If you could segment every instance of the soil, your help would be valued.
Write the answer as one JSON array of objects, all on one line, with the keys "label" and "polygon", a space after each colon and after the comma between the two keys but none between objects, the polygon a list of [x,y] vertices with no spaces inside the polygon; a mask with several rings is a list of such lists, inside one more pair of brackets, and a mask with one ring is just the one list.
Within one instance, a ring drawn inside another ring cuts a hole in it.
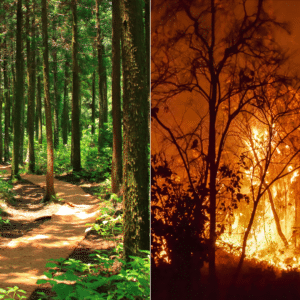
[{"label": "soil", "polygon": [[[22,181],[14,184],[13,190],[15,194],[13,200],[8,202],[0,201],[0,206],[3,210],[0,215],[4,220],[8,219],[10,224],[2,224],[0,227],[0,247],[14,239],[25,235],[33,229],[38,227],[45,222],[51,220],[51,216],[57,212],[61,206],[60,202],[47,204],[41,203],[41,201],[44,195],[44,189],[26,180],[22,179]],[[85,237],[73,252],[68,258],[71,258],[79,260],[85,263],[92,263],[93,261],[89,255],[96,252],[94,250],[108,250],[115,247],[122,241],[122,234],[112,239],[108,240],[99,235],[94,231],[90,230]],[[100,183],[93,183],[83,180],[76,181],[72,180],[66,176],[65,181],[70,182],[81,187],[86,192],[94,196],[99,190]],[[28,299],[33,300],[39,299],[38,291],[42,291],[50,297],[56,295],[51,290],[51,286],[44,283],[43,287],[35,290]],[[103,195],[107,200],[110,195]],[[59,180],[65,179],[61,176],[60,176]],[[8,180],[8,178],[4,178],[1,180]],[[116,270],[119,266],[115,266]]]}]

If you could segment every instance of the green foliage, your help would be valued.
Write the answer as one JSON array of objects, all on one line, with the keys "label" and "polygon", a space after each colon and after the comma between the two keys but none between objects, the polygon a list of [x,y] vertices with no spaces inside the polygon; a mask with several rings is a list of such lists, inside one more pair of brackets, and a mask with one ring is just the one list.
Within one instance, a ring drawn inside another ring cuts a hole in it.
[{"label": "green foliage", "polygon": [[88,226],[92,226],[92,229],[96,231],[99,234],[106,236],[114,235],[122,233],[122,227],[123,219],[121,215],[120,215],[115,218],[112,216],[106,213],[97,218],[97,219],[96,223],[89,223],[85,225]]},{"label": "green foliage", "polygon": [[99,186],[99,189],[98,193],[95,193],[96,196],[100,197],[104,194],[106,194],[110,192],[111,190],[111,180],[112,179],[108,178]]},{"label": "green foliage", "polygon": [[[12,287],[8,287],[7,290],[0,288],[0,299],[14,300],[15,299],[26,299],[27,297],[23,295],[17,294],[20,293],[26,294],[26,292],[24,290],[20,289],[16,286]],[[12,296],[11,294],[12,292]]]},{"label": "green foliage", "polygon": [[[82,129],[81,146],[81,157],[83,169],[79,172],[73,173],[73,175],[79,179],[83,178],[89,181],[94,182],[102,181],[110,177],[111,171],[112,150],[110,146],[110,138],[112,138],[112,129],[109,125],[106,134],[104,147],[99,155],[98,150],[98,146],[97,141],[98,135],[96,130],[95,136],[90,134],[90,128]],[[70,173],[72,170],[71,159],[71,144],[64,145],[60,143],[57,150],[55,150],[54,157],[54,174],[59,175],[65,173]],[[36,174],[46,174],[47,164],[47,149],[45,137],[41,146],[36,140],[35,142],[36,170]]]},{"label": "green foliage", "polygon": [[13,190],[13,186],[11,182],[12,181],[6,181],[2,179],[1,181],[0,179],[0,197],[4,200],[10,203],[13,202],[14,202],[14,194],[12,190]]},{"label": "green foliage", "polygon": [[111,202],[109,201],[105,201],[106,206],[103,208],[101,208],[102,215],[97,218],[95,223],[87,223],[86,226],[91,226],[90,229],[94,230],[99,234],[103,235],[104,236],[114,236],[119,234],[122,233],[123,216],[121,214],[117,216],[114,216],[115,212],[115,208],[111,207]]},{"label": "green foliage", "polygon": [[3,219],[1,216],[0,218],[0,227],[5,224],[10,224],[10,220],[6,219]]},{"label": "green foliage", "polygon": [[111,200],[114,202],[121,203],[123,199],[123,197],[122,196],[118,197],[116,193],[115,195],[114,192],[111,196]]},{"label": "green foliage", "polygon": [[[36,282],[39,284],[50,283],[52,290],[56,293],[55,300],[96,299],[100,300],[113,299],[150,299],[150,251],[141,251],[146,258],[131,256],[132,261],[127,263],[123,260],[119,258],[112,260],[105,254],[98,250],[96,253],[89,255],[95,259],[95,264],[85,264],[78,260],[72,259],[65,260],[61,258],[57,260],[51,259],[51,262],[47,263],[46,267],[50,268],[45,274],[48,279],[40,279]],[[112,267],[114,263],[119,263],[122,268],[118,274],[112,274]],[[47,295],[39,291],[40,299],[48,299]],[[117,251],[112,251],[111,255]]]}]

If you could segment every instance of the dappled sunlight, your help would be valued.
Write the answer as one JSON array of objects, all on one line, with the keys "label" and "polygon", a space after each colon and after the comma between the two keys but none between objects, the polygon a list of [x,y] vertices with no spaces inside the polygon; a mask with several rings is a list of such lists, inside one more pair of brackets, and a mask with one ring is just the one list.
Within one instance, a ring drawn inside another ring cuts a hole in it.
[{"label": "dappled sunlight", "polygon": [[[27,232],[23,236],[12,239],[1,237],[0,275],[0,288],[17,285],[28,292],[32,292],[36,286],[36,281],[40,279],[46,269],[47,260],[51,258],[56,259],[63,257],[67,258],[85,236],[86,223],[91,223],[95,221],[99,213],[99,206],[100,200],[87,194],[80,188],[71,184],[55,180],[55,191],[58,197],[63,199],[66,203],[61,206],[53,203],[44,206],[43,211],[44,215],[39,215],[39,218],[49,218],[48,221]],[[21,177],[41,187],[45,186],[45,176],[39,176],[29,174]],[[37,216],[33,213],[21,210],[14,213],[20,222],[23,220],[28,221],[31,217],[33,222]],[[2,207],[9,211],[10,206],[6,204]],[[0,171],[5,168],[0,165]]]},{"label": "dappled sunlight", "polygon": [[55,214],[58,215],[69,215],[74,213],[74,209],[68,206],[64,206]]}]

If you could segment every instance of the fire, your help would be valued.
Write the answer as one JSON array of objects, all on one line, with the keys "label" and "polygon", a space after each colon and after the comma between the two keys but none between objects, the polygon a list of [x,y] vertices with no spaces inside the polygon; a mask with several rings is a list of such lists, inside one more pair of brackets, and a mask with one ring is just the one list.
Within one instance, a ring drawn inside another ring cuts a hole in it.
[{"label": "fire", "polygon": [[[290,165],[285,169],[292,174],[283,177],[274,183],[265,193],[260,200],[256,213],[253,225],[247,241],[246,254],[246,258],[253,258],[259,261],[264,261],[280,269],[300,268],[300,260],[298,260],[297,251],[300,241],[300,227],[296,227],[300,220],[300,201],[298,205],[295,183],[299,174],[298,170],[293,171],[295,167]],[[275,125],[272,124],[273,135],[270,143],[268,143],[268,133],[263,130],[261,132],[256,128],[252,127],[248,140],[244,141],[252,161],[252,165],[244,170],[243,190],[250,195],[251,185],[255,188],[261,181],[261,176],[267,147],[276,147],[276,138]],[[234,220],[230,224],[226,224],[225,232],[220,235],[217,241],[217,245],[232,254],[240,256],[242,247],[243,239],[250,219],[250,215],[253,207],[253,199],[249,204],[240,202],[237,209],[233,213]],[[282,157],[284,151],[289,151],[290,147],[286,145],[280,151],[278,146],[275,148],[277,157]],[[264,188],[272,179],[273,173],[270,169],[266,174],[264,181]],[[274,213],[278,216],[281,235],[279,234],[278,223],[276,224]],[[285,244],[282,235],[286,240]],[[299,216],[298,214],[297,209],[299,209]],[[285,246],[287,241],[288,247]]]}]

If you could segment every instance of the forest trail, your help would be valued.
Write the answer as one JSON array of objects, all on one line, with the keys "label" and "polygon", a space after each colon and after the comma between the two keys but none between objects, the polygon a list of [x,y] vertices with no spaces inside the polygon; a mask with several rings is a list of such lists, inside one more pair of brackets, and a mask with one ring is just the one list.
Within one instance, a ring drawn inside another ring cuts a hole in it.
[{"label": "forest trail", "polygon": [[[0,288],[17,286],[27,292],[26,296],[29,298],[31,294],[38,286],[35,282],[39,279],[46,279],[46,276],[42,273],[46,270],[45,266],[49,258],[57,259],[61,257],[66,258],[70,255],[80,242],[85,237],[86,223],[94,223],[99,213],[99,206],[100,200],[84,192],[80,187],[54,179],[55,191],[58,197],[66,201],[52,217],[51,220],[43,224],[29,232],[24,236],[11,240],[8,243],[0,245]],[[41,187],[45,187],[45,175],[30,175],[22,175],[21,177]],[[10,166],[0,166],[0,171],[6,170],[10,174]]]}]

